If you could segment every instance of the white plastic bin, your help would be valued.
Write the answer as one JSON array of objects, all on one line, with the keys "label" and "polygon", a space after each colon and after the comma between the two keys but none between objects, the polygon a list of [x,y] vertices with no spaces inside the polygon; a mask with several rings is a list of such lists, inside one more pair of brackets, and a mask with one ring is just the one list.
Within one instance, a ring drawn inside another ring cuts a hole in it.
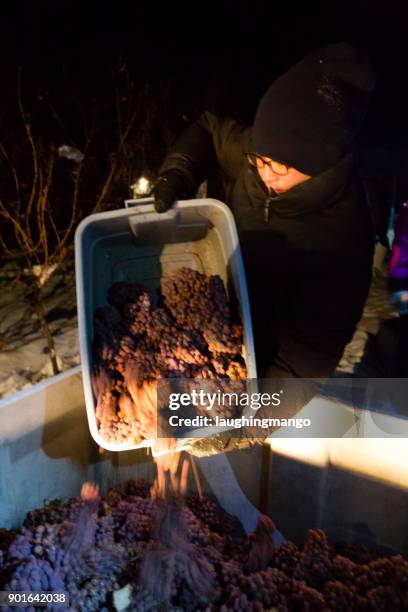
[{"label": "white plastic bin", "polygon": [[[407,511],[408,507],[408,463],[405,439],[285,439],[273,437],[270,442],[272,453],[266,446],[228,453],[227,457],[244,492],[260,509],[270,515],[287,538],[302,543],[308,528],[323,527],[332,541],[361,542],[373,547],[379,546],[408,555]],[[0,417],[3,425],[0,431],[0,528],[18,528],[29,510],[42,506],[45,500],[78,495],[85,479],[98,482],[103,494],[110,488],[130,478],[143,478],[152,483],[156,473],[152,459],[144,450],[99,455],[97,447],[89,434],[84,402],[81,369],[77,367],[0,401]],[[325,409],[335,417],[339,409],[335,402],[326,399]],[[190,474],[189,491],[194,492],[194,482]],[[209,491],[211,486],[202,481],[204,490]]]},{"label": "white plastic bin", "polygon": [[185,266],[209,275],[217,274],[222,278],[230,296],[236,299],[244,329],[243,354],[246,362],[248,379],[256,379],[256,369],[253,337],[246,281],[236,228],[232,213],[226,205],[214,199],[195,199],[179,202],[170,210],[162,214],[156,213],[150,200],[135,207],[92,215],[83,220],[77,229],[75,239],[78,318],[81,357],[87,414],[91,435],[100,446],[108,450],[122,451],[149,446],[148,440],[139,445],[127,443],[115,444],[107,442],[99,435],[91,379],[93,327],[93,315],[96,308],[107,305],[107,291],[112,284],[119,281],[141,283],[152,289],[157,289],[163,280],[181,267]]}]

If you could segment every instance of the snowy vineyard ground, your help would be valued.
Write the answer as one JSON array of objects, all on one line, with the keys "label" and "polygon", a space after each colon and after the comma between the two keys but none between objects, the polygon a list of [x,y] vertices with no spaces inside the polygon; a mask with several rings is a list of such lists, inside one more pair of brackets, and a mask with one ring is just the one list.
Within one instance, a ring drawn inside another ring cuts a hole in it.
[{"label": "snowy vineyard ground", "polygon": [[[17,277],[12,268],[5,266],[0,271],[0,397],[8,396],[52,375],[52,369],[47,344],[32,306],[25,300],[26,290],[23,284],[17,281]],[[56,348],[59,369],[63,371],[80,364],[76,303],[74,265],[69,265],[65,272],[54,275],[42,288],[42,296],[49,326],[53,335]]]},{"label": "snowy vineyard ground", "polygon": [[[32,307],[25,300],[25,288],[17,279],[16,271],[10,266],[5,266],[0,271],[0,397],[6,397],[43,379],[52,375],[47,345]],[[348,374],[357,373],[361,376],[391,376],[389,365],[395,355],[398,344],[398,332],[391,326],[381,324],[398,316],[391,303],[386,281],[386,269],[383,265],[373,269],[373,278],[369,296],[361,319],[354,335],[344,352],[337,371]],[[62,372],[80,363],[76,308],[75,279],[73,265],[68,265],[65,272],[56,274],[44,286],[42,295],[49,325],[55,341],[59,367]]]}]

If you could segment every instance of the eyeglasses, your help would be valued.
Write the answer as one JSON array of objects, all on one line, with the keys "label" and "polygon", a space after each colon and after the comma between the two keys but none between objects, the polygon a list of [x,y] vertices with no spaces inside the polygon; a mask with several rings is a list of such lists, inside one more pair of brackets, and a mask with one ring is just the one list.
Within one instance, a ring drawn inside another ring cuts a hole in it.
[{"label": "eyeglasses", "polygon": [[287,175],[289,170],[289,166],[262,156],[251,152],[247,152],[246,156],[250,165],[258,170],[262,170],[266,166],[275,174],[282,176]]}]

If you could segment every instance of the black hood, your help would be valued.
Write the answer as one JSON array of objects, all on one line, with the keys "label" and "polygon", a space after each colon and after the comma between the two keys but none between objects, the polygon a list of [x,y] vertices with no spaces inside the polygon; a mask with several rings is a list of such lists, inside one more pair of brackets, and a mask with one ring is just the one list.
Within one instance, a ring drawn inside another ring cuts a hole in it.
[{"label": "black hood", "polygon": [[314,176],[337,164],[349,151],[367,111],[370,95],[375,83],[375,73],[366,52],[347,43],[343,42],[326,46],[311,53],[280,77],[271,85],[259,104],[253,128],[252,151],[289,165],[306,174]]}]

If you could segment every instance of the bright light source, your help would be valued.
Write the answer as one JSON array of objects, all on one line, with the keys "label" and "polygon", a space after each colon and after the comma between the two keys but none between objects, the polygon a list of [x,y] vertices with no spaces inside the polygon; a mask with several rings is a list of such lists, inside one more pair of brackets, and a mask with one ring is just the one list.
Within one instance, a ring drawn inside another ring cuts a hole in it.
[{"label": "bright light source", "polygon": [[405,438],[371,438],[369,439],[348,439],[330,440],[329,449],[329,462],[339,468],[408,490],[408,463],[407,442]]},{"label": "bright light source", "polygon": [[269,438],[267,441],[273,451],[281,455],[318,467],[325,468],[328,462],[328,439],[302,438],[291,439],[289,438]]},{"label": "bright light source", "polygon": [[[407,428],[406,418],[383,414],[372,415],[369,411],[361,411],[360,425],[367,438],[352,437],[357,434],[352,427],[343,438],[280,438],[273,435],[267,440],[273,452],[295,460],[319,467],[324,468],[330,465],[358,475],[408,490],[408,458],[406,434]],[[325,414],[328,419],[339,420],[339,403],[328,399],[314,398],[296,416],[318,418]],[[350,406],[344,405],[344,415],[350,410]],[[385,432],[389,432],[388,437],[374,438],[375,435],[386,436]],[[319,408],[320,412],[313,409]]]},{"label": "bright light source", "polygon": [[130,186],[132,193],[132,197],[135,199],[146,196],[150,193],[152,187],[151,183],[146,177],[142,176]]}]

